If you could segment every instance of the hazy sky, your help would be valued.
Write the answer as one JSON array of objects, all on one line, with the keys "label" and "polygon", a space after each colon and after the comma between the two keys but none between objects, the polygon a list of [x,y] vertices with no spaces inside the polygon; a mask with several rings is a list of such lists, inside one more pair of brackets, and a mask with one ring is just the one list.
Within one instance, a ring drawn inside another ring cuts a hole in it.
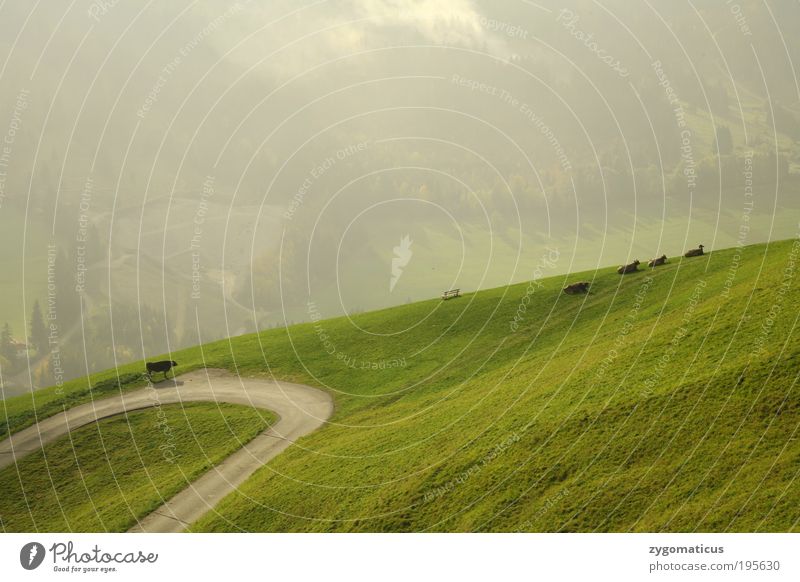
[{"label": "hazy sky", "polygon": [[[444,288],[478,289],[530,279],[542,256],[557,248],[559,258],[547,274],[560,274],[664,254],[675,255],[700,242],[713,249],[798,235],[800,174],[799,4],[795,2],[528,2],[373,0],[357,2],[11,2],[0,6],[0,224],[4,237],[0,322],[9,321],[17,338],[25,336],[34,300],[45,304],[54,285],[62,342],[79,336],[79,295],[95,342],[113,346],[97,357],[96,366],[279,323],[309,320],[308,301],[328,316],[435,296]],[[110,323],[117,309],[136,322],[117,334]]]}]

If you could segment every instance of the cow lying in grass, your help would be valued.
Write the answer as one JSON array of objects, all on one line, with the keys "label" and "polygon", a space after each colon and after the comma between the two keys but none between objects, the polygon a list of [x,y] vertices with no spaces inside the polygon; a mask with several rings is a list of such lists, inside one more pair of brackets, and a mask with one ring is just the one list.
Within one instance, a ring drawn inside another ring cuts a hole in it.
[{"label": "cow lying in grass", "polygon": [[702,256],[704,253],[704,245],[700,244],[698,248],[695,249],[691,249],[685,253],[684,257],[691,257]]},{"label": "cow lying in grass", "polygon": [[591,283],[584,281],[571,284],[563,288],[563,292],[566,294],[582,294],[587,293]]},{"label": "cow lying in grass", "polygon": [[168,378],[167,377],[167,373],[174,367],[178,365],[178,363],[174,361],[161,361],[157,362],[146,362],[147,373],[148,377],[152,379],[152,373],[164,373],[164,379]]},{"label": "cow lying in grass", "polygon": [[620,266],[617,270],[617,274],[626,274],[638,271],[638,266],[640,262],[637,258],[634,262],[627,265]]},{"label": "cow lying in grass", "polygon": [[662,257],[658,257],[651,260],[648,264],[649,267],[655,267],[663,265],[667,262],[667,256],[665,255],[660,256]]}]

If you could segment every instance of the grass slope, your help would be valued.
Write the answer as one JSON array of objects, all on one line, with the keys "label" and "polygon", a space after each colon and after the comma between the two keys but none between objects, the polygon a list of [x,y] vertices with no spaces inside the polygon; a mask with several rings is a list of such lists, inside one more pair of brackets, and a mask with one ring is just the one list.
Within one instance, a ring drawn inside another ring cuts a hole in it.
[{"label": "grass slope", "polygon": [[[785,241],[717,252],[690,260],[674,258],[658,270],[620,277],[611,268],[570,276],[568,280],[592,280],[592,292],[586,296],[564,296],[562,277],[478,292],[446,303],[436,299],[385,310],[234,338],[173,354],[183,370],[204,365],[229,368],[246,375],[267,375],[329,388],[338,406],[331,424],[280,455],[197,524],[193,530],[342,531],[593,531],[785,530],[798,529],[800,489],[800,392],[797,385],[800,356],[797,266],[800,242]],[[32,405],[51,411],[66,397],[73,404],[92,396],[86,379],[64,386],[60,397],[51,389],[7,402],[9,431],[30,423]],[[128,389],[135,380],[108,390]],[[136,367],[120,368],[122,377]]]},{"label": "grass slope", "polygon": [[67,436],[24,458],[19,464],[0,471],[0,527],[4,531],[125,531],[136,523],[136,518],[143,517],[266,428],[275,418],[270,413],[228,404],[189,403],[185,405],[166,405],[161,408],[163,415],[154,409],[133,412],[125,416],[119,415],[79,429]]}]

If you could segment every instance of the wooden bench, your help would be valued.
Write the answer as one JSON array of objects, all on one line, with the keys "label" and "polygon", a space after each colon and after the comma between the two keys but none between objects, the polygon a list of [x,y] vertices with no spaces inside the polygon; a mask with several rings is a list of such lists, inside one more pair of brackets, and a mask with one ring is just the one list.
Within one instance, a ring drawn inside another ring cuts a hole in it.
[{"label": "wooden bench", "polygon": [[444,291],[442,294],[442,299],[445,300],[452,298],[459,297],[460,295],[460,289],[454,289],[452,290]]}]

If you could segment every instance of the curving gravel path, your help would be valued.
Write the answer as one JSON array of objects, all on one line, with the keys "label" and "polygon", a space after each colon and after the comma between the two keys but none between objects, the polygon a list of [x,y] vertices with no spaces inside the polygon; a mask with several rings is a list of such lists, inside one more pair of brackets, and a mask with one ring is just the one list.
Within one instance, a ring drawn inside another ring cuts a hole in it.
[{"label": "curving gravel path", "polygon": [[204,474],[159,508],[144,518],[130,532],[179,532],[210,510],[225,496],[233,491],[258,469],[298,439],[322,426],[333,412],[333,402],[329,394],[318,389],[291,383],[238,377],[222,370],[203,369],[179,376],[173,381],[163,382],[150,387],[77,406],[16,433],[0,443],[0,469],[9,466],[17,460],[80,427],[114,415],[164,404],[187,402],[224,402],[271,410],[280,417],[275,424]]}]

